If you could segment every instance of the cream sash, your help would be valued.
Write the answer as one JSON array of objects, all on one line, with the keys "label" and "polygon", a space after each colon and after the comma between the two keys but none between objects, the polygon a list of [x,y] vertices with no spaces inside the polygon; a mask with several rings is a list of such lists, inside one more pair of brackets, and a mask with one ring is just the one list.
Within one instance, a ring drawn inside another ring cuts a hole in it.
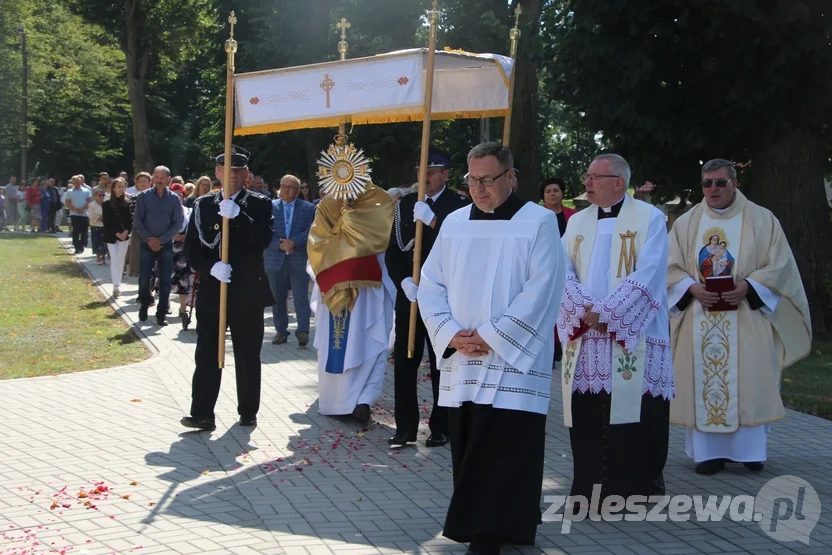
[{"label": "cream sash", "polygon": [[[652,205],[638,201],[627,195],[616,221],[613,233],[609,271],[609,291],[613,291],[629,274],[636,270],[636,261],[646,239],[653,209]],[[628,352],[617,342],[613,342],[612,353],[613,367],[610,424],[640,422],[641,401],[646,353],[646,335],[641,340],[634,351]],[[592,207],[573,216],[566,233],[566,247],[579,281],[585,285],[589,280],[588,270],[595,242],[598,223],[598,210]],[[571,401],[572,397],[572,377],[583,340],[582,336],[573,341],[564,338],[564,361],[562,367],[562,391],[565,426],[572,427]]]},{"label": "cream sash", "polygon": [[[693,302],[693,365],[694,371],[696,428],[701,432],[718,433],[731,433],[736,431],[739,425],[738,392],[738,311],[712,312],[705,310],[699,302]],[[736,265],[740,257],[743,211],[728,219],[712,219],[706,210],[702,216],[697,237],[701,239],[701,248],[695,253],[700,281],[704,283],[706,277],[736,275]]]}]

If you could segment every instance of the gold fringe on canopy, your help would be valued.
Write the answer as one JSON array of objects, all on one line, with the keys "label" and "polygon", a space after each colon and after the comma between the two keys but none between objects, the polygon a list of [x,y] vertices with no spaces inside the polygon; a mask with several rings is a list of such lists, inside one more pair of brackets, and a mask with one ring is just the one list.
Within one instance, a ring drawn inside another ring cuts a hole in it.
[{"label": "gold fringe on canopy", "polygon": [[[241,136],[313,128],[337,127],[346,120],[355,125],[393,123],[423,121],[425,113],[423,105],[412,108],[399,110],[368,112],[353,116],[336,116],[325,118],[317,118],[235,128],[235,135]],[[487,110],[467,112],[456,112],[432,113],[431,120],[440,120],[501,117],[507,116],[507,110]]]}]

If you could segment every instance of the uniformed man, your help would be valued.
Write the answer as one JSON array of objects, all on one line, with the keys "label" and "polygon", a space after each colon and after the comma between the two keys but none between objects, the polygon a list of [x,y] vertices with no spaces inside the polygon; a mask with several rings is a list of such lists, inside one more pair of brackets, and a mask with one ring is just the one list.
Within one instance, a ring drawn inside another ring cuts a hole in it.
[{"label": "uniformed man", "polygon": [[408,341],[411,304],[416,298],[417,287],[412,280],[413,270],[413,251],[417,221],[423,221],[423,230],[421,262],[426,260],[445,218],[452,212],[468,204],[469,200],[450,190],[446,185],[449,175],[450,160],[445,154],[438,151],[430,151],[428,161],[425,201],[417,201],[417,195],[406,195],[396,204],[391,240],[386,256],[388,272],[397,287],[394,356],[394,377],[396,434],[387,442],[395,447],[416,441],[420,415],[419,404],[417,396],[418,372],[427,343],[433,394],[433,407],[429,421],[430,434],[426,441],[428,447],[441,446],[448,442],[449,429],[447,408],[437,406],[439,391],[439,374],[434,353],[421,316],[417,316],[415,349],[413,358],[408,358]]},{"label": "uniformed man", "polygon": [[[237,389],[239,422],[240,426],[255,426],[260,403],[261,373],[260,353],[264,334],[264,308],[275,303],[264,269],[263,252],[270,244],[273,233],[273,218],[270,200],[262,194],[244,189],[250,153],[238,147],[233,147],[231,157],[231,198],[225,201],[221,190],[197,198],[188,226],[184,249],[188,262],[200,275],[196,305],[197,327],[196,365],[192,386],[191,414],[180,421],[185,427],[206,430],[215,430],[214,410],[220,389],[221,370],[218,366],[219,316],[220,281],[228,283],[227,318],[233,344]],[[229,263],[221,262],[221,233],[223,217],[230,218]],[[224,179],[224,153],[215,157],[217,179]]]}]

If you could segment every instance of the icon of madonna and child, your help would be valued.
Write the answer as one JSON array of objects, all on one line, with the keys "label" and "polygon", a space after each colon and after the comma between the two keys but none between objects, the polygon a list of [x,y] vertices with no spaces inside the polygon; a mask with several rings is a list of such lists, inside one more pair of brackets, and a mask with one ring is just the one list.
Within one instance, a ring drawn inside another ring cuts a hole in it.
[{"label": "icon of madonna and child", "polygon": [[710,234],[707,244],[700,250],[698,260],[698,265],[700,273],[703,279],[714,277],[728,276],[732,275],[735,263],[735,260],[729,251],[727,243],[719,233]]}]

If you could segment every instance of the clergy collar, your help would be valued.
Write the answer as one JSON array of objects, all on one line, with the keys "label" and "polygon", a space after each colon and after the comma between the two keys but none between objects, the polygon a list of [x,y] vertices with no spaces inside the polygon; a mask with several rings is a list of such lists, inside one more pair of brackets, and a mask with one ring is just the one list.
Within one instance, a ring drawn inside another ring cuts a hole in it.
[{"label": "clergy collar", "polygon": [[511,220],[516,213],[525,205],[527,201],[522,200],[515,194],[511,192],[505,202],[499,206],[494,211],[484,212],[478,208],[473,203],[469,220]]},{"label": "clergy collar", "polygon": [[[721,215],[725,214],[732,209],[737,200],[736,191],[730,205],[726,208],[718,209],[714,208],[709,205],[708,206],[709,209],[717,214]],[[706,205],[708,200],[705,200]]]},{"label": "clergy collar", "polygon": [[598,219],[611,218],[617,218],[623,205],[626,195],[622,199],[611,206],[607,208],[598,207]]}]

